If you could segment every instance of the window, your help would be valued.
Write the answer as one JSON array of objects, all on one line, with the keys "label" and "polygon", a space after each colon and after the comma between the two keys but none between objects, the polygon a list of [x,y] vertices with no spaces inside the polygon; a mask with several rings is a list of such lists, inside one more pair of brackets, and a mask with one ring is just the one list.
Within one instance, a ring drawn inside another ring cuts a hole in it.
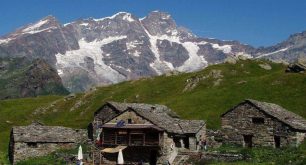
[{"label": "window", "polygon": [[28,144],[27,142],[28,147],[37,148],[37,143],[33,142],[29,142]]},{"label": "window", "polygon": [[104,143],[107,144],[115,144],[115,138],[116,136],[114,131],[109,130],[105,130],[103,131],[103,135]]},{"label": "window", "polygon": [[264,124],[264,118],[258,117],[253,117],[252,119],[252,123],[257,124]]},{"label": "window", "polygon": [[128,135],[127,131],[118,131],[117,134],[117,140],[116,144],[123,145],[127,145],[128,143]]},{"label": "window", "polygon": [[180,138],[176,137],[174,137],[173,140],[175,144],[175,147],[179,148],[183,147],[181,145]]},{"label": "window", "polygon": [[132,124],[132,119],[129,118],[128,120],[128,124]]},{"label": "window", "polygon": [[144,143],[144,134],[131,134],[130,137],[130,141],[131,145],[138,146],[142,146]]}]

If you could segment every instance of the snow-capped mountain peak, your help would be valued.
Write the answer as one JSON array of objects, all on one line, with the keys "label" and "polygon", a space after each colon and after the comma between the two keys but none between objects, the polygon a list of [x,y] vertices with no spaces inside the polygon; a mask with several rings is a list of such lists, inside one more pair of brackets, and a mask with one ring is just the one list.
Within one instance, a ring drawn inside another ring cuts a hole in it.
[{"label": "snow-capped mountain peak", "polygon": [[15,32],[11,33],[4,37],[0,37],[0,45],[3,44],[7,44],[12,41],[14,41],[17,39],[21,38],[25,35],[29,35],[44,32],[51,32],[52,30],[60,28],[61,25],[60,24],[56,19],[56,18],[50,15],[34,23],[27,25],[16,30]]},{"label": "snow-capped mountain peak", "polygon": [[[134,79],[142,77],[160,75],[172,71],[190,72],[201,69],[211,63],[218,63],[223,61],[229,55],[247,51],[247,46],[234,42],[228,41],[212,40],[198,37],[184,27],[178,27],[170,14],[158,11],[154,11],[145,16],[142,20],[130,13],[126,12],[120,12],[108,17],[97,19],[92,18],[86,19],[80,19],[63,25],[62,27],[55,18],[50,16],[21,28],[8,37],[0,38],[0,51],[4,50],[10,55],[27,56],[30,58],[43,58],[56,68],[63,81],[64,85],[71,91],[80,91],[85,90],[94,85],[101,85],[115,83],[126,80]],[[11,39],[18,40],[18,44]]]},{"label": "snow-capped mountain peak", "polygon": [[43,29],[49,28],[54,26],[55,27],[60,25],[59,23],[54,16],[49,15],[49,16],[46,17],[34,23],[33,23],[21,28],[22,29],[20,29],[16,31],[20,31],[24,33],[34,33],[35,31],[39,31]]},{"label": "snow-capped mountain peak", "polygon": [[99,18],[97,19],[93,18],[93,20],[99,22],[99,21],[103,21],[109,19],[109,20],[116,19],[120,19],[131,22],[135,21],[135,20],[134,16],[130,13],[126,12],[119,12],[109,17]]},{"label": "snow-capped mountain peak", "polygon": [[37,22],[33,24],[31,24],[20,30],[22,34],[27,33],[32,34],[37,33],[48,30],[58,28],[59,24],[57,20],[53,16],[49,16],[47,17],[43,18],[45,19],[40,20]]}]

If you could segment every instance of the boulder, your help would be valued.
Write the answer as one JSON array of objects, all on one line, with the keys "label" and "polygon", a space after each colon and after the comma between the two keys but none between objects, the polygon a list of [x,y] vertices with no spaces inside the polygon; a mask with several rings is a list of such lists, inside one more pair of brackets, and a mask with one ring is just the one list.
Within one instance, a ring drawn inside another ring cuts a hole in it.
[{"label": "boulder", "polygon": [[168,76],[172,76],[180,74],[180,73],[181,72],[177,71],[173,70],[175,71],[166,72],[166,74],[164,75]]},{"label": "boulder", "polygon": [[222,80],[223,79],[217,79],[217,80],[213,82],[213,86],[219,86]]},{"label": "boulder", "polygon": [[240,81],[236,83],[239,84],[243,84],[247,83],[247,81],[243,80]]},{"label": "boulder", "polygon": [[193,77],[188,79],[187,78],[186,83],[187,83],[183,91],[183,92],[190,91],[196,87],[201,80],[201,78],[199,77]]},{"label": "boulder", "polygon": [[66,101],[68,101],[72,99],[76,98],[76,94],[74,93],[72,93],[70,94],[63,99]]},{"label": "boulder", "polygon": [[296,73],[303,72],[306,70],[306,58],[300,58],[297,60],[298,61],[292,64],[289,64],[286,70],[286,72],[292,72]]},{"label": "boulder", "polygon": [[237,62],[237,59],[235,57],[229,56],[225,59],[225,63],[234,64],[238,63]]},{"label": "boulder", "polygon": [[286,72],[301,73],[305,71],[306,69],[306,67],[297,63],[293,64],[289,64],[286,70]]},{"label": "boulder", "polygon": [[215,79],[222,78],[223,78],[222,71],[221,70],[217,70],[213,69],[214,70],[211,70],[208,76],[209,77],[211,77]]},{"label": "boulder", "polygon": [[263,69],[267,70],[271,70],[272,69],[271,65],[270,65],[266,63],[262,63],[264,64],[259,64],[259,66]]},{"label": "boulder", "polygon": [[247,57],[250,55],[246,55],[242,54],[240,55],[239,55],[236,57],[240,60],[243,60],[244,61],[250,58],[251,57]]}]

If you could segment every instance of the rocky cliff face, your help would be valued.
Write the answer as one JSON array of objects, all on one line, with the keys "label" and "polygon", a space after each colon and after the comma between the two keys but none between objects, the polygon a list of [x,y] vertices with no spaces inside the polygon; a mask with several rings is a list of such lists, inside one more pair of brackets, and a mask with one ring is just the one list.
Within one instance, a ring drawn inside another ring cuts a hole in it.
[{"label": "rocky cliff face", "polygon": [[[62,25],[53,17],[49,16],[35,23],[19,29],[15,32],[0,38],[0,53],[3,56],[24,56],[28,58],[40,58],[45,60],[56,69],[64,84],[69,90],[74,92],[86,90],[92,86],[110,84],[132,79],[163,74],[174,71],[187,72],[195,71],[203,68],[208,65],[223,62],[229,56],[238,56],[242,55],[251,58],[254,56],[259,57],[268,57],[273,59],[269,53],[275,54],[273,51],[281,52],[286,47],[300,43],[301,38],[295,42],[289,41],[285,44],[279,45],[275,48],[262,48],[258,50],[250,46],[242,44],[236,41],[223,41],[215,39],[210,39],[198,37],[185,28],[177,26],[175,22],[169,14],[163,12],[156,11],[149,13],[145,18],[138,18],[130,13],[121,12],[109,17],[98,19],[91,18],[77,20],[68,24]],[[289,52],[286,54],[274,56],[276,58],[287,58]],[[293,54],[290,58],[295,58]]]},{"label": "rocky cliff face", "polygon": [[17,31],[7,35],[0,40],[0,49],[2,56],[19,57],[26,57],[32,59],[40,58],[45,60],[51,65],[55,66],[56,61],[55,54],[60,53],[64,53],[70,49],[79,49],[77,40],[73,37],[71,37],[70,33],[63,31],[61,26],[57,20],[53,16],[49,16],[33,24],[30,24],[17,30]]},{"label": "rocky cliff face", "polygon": [[57,74],[57,71],[54,69],[47,63],[43,60],[39,59],[33,61],[23,57],[18,58],[0,58],[0,99],[4,99],[24,97],[33,97],[38,95],[55,94],[67,94],[69,93],[62,84],[61,79]]}]

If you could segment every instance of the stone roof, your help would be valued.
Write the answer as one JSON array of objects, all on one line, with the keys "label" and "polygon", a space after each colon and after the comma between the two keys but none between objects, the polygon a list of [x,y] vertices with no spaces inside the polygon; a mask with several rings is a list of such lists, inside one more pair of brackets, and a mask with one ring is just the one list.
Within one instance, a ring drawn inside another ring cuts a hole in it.
[{"label": "stone roof", "polygon": [[[122,110],[126,108],[125,110],[130,109],[134,110],[136,113],[145,118],[151,122],[155,125],[167,131],[167,132],[179,134],[192,133],[197,133],[205,124],[206,123],[202,120],[183,120],[178,118],[178,115],[166,106],[162,105],[155,104],[153,105],[149,104],[137,103],[125,103],[111,102],[107,102],[115,107],[122,108],[124,108],[120,110]],[[121,112],[124,113],[124,111]]]},{"label": "stone roof", "polygon": [[[286,124],[294,129],[299,130],[306,131],[306,120],[302,117],[294,113],[289,111],[282,107],[276,104],[264,102],[259,101],[251,99],[247,99],[242,103],[249,103],[252,105],[253,105],[260,110],[273,117]],[[233,107],[232,109],[231,109],[223,114],[221,115],[223,116],[227,113],[234,109]]]},{"label": "stone roof", "polygon": [[86,137],[86,130],[81,130],[58,126],[45,126],[39,123],[33,123],[27,126],[14,126],[12,129],[12,135],[14,139],[15,142],[38,142],[45,143],[43,142],[54,143],[74,143],[79,141],[83,138]]},{"label": "stone roof", "polygon": [[181,134],[183,133],[179,125],[178,124],[179,119],[171,117],[165,112],[156,110],[146,109],[136,108],[132,108],[136,113],[150,121],[157,126],[167,131],[168,132]]},{"label": "stone roof", "polygon": [[201,127],[205,125],[205,122],[202,120],[181,120],[180,119],[179,124],[181,128],[184,133],[191,133],[198,132]]},{"label": "stone roof", "polygon": [[141,109],[150,110],[154,109],[155,112],[164,112],[168,114],[170,116],[175,118],[179,118],[179,117],[175,112],[171,111],[168,107],[164,105],[154,104],[136,103],[126,103],[112,102],[108,102],[106,103],[112,106],[121,112],[124,111],[129,108],[136,109]]}]

